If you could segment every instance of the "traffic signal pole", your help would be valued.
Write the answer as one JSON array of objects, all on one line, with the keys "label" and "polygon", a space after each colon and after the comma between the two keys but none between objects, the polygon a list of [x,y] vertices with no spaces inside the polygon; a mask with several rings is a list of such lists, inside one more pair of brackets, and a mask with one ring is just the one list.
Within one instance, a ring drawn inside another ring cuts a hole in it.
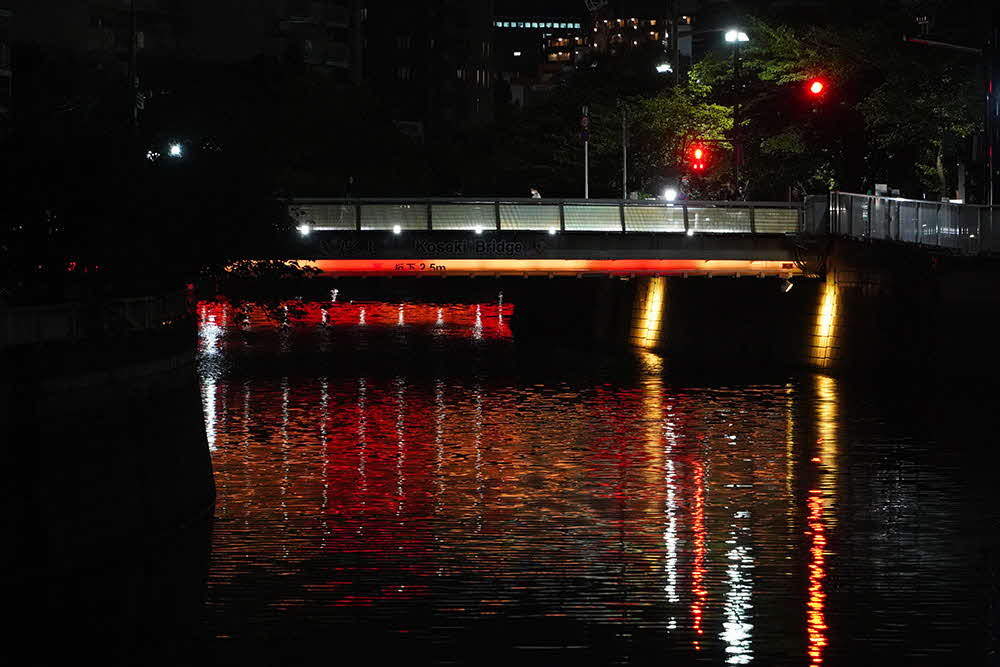
[{"label": "traffic signal pole", "polygon": [[985,203],[990,206],[997,206],[997,174],[996,157],[1000,149],[1000,94],[998,90],[996,78],[1000,65],[1000,51],[997,46],[1000,41],[1000,15],[994,9],[992,21],[984,49],[913,37],[903,35],[903,41],[927,46],[941,48],[981,56],[986,74],[984,126],[985,144]]}]

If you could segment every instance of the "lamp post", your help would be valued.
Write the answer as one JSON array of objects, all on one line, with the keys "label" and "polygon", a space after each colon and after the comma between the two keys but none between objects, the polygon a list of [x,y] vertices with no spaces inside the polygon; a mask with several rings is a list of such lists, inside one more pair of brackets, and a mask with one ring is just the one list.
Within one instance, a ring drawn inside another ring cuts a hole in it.
[{"label": "lamp post", "polygon": [[739,88],[740,70],[740,60],[739,56],[741,44],[749,41],[747,34],[739,29],[731,29],[725,32],[725,41],[733,45],[733,78],[734,98],[733,139],[734,155],[733,182],[732,187],[734,195],[739,198],[740,167],[742,159],[742,148],[740,118],[740,92]]}]

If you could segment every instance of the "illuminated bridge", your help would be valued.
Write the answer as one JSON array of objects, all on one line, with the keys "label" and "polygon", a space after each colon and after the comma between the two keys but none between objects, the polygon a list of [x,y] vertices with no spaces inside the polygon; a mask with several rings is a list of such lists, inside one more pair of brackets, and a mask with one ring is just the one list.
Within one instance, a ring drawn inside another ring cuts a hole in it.
[{"label": "illuminated bridge", "polygon": [[361,200],[325,199],[297,199],[290,207],[302,235],[299,251],[328,275],[660,275],[793,276],[801,273],[797,237],[807,229],[810,208],[802,204],[777,202],[680,202],[621,200],[479,199]]}]

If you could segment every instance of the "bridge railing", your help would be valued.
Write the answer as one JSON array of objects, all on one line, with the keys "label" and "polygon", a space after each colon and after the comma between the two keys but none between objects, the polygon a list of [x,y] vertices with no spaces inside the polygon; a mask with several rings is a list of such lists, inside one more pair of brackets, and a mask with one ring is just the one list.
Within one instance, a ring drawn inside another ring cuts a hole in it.
[{"label": "bridge railing", "polygon": [[21,307],[0,310],[0,348],[11,346],[58,342],[77,341],[98,336],[112,336],[160,329],[183,317],[187,311],[187,297],[183,292],[158,296],[121,298],[109,300],[90,306],[75,302],[43,306]]},{"label": "bridge railing", "polygon": [[631,200],[565,199],[321,199],[295,199],[289,205],[298,222],[322,231],[502,231],[644,233],[702,233],[791,234],[803,231],[804,209],[801,203],[773,202],[718,202]]},{"label": "bridge railing", "polygon": [[961,253],[975,254],[1000,252],[1000,207],[957,204],[838,192],[832,192],[829,197],[829,215],[826,222],[826,233],[862,239],[882,239],[948,248]]}]

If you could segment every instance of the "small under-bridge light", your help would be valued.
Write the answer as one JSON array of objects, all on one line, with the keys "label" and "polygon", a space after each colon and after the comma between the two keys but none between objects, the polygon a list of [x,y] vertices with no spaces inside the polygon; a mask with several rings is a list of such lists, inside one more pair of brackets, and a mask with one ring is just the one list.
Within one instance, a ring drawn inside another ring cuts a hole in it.
[{"label": "small under-bridge light", "polygon": [[302,236],[308,236],[312,230],[310,224],[300,224],[297,229]]},{"label": "small under-bridge light", "polygon": [[477,235],[482,234],[483,229],[482,228],[481,226],[477,225],[474,230]]},{"label": "small under-bridge light", "polygon": [[558,232],[557,231],[555,227],[551,227],[547,230],[550,235],[554,235]]},{"label": "small under-bridge light", "polygon": [[781,289],[783,293],[788,293],[794,286],[791,280],[785,277],[782,281]]},{"label": "small under-bridge light", "polygon": [[686,233],[688,237],[689,236],[693,236],[694,234],[694,230],[692,229],[688,229]]},{"label": "small under-bridge light", "polygon": [[401,234],[401,226],[397,224],[392,227],[393,234],[397,235]]}]

